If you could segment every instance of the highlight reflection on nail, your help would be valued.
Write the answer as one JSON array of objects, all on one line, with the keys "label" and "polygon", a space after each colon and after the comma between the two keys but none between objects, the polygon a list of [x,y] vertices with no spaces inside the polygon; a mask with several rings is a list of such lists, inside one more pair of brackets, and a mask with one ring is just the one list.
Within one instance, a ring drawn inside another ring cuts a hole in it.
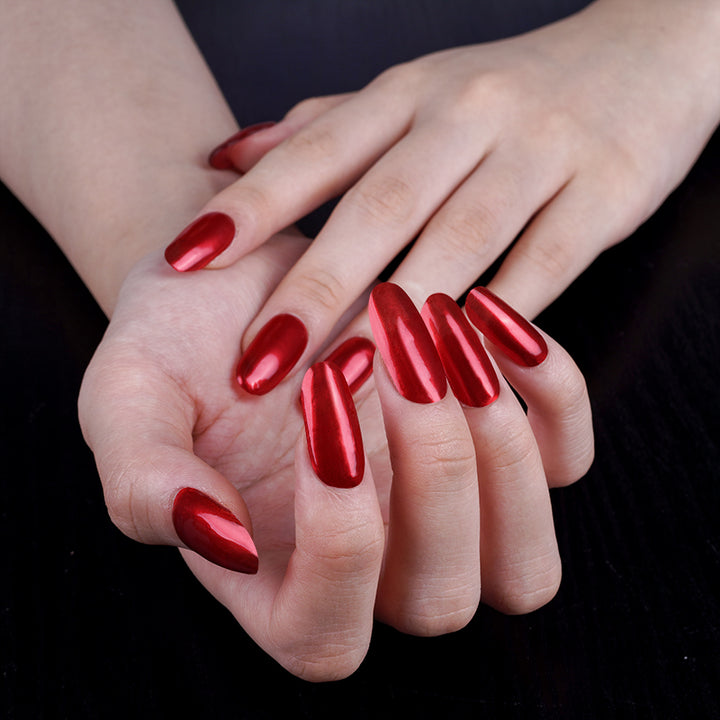
[{"label": "highlight reflection on nail", "polygon": [[499,380],[480,338],[454,300],[446,294],[438,293],[430,296],[420,312],[429,330],[439,354],[450,385],[457,399],[464,404],[471,407],[481,407],[489,405],[498,397],[500,389]]},{"label": "highlight reflection on nail", "polygon": [[349,488],[357,486],[363,479],[365,464],[362,438],[357,414],[347,382],[339,368],[329,362],[318,362],[308,369],[302,382],[301,400],[310,460],[316,475],[327,485],[338,488]]},{"label": "highlight reflection on nail", "polygon": [[417,403],[431,403],[442,399],[447,391],[446,376],[439,356],[427,329],[413,302],[399,286],[388,282],[377,284],[371,293],[368,308],[371,327],[376,344],[395,387],[403,397]]},{"label": "highlight reflection on nail", "polygon": [[349,386],[351,393],[355,393],[372,374],[372,364],[376,346],[367,338],[356,336],[348,339],[339,346],[327,357],[326,361],[335,364],[342,372]]},{"label": "highlight reflection on nail", "polygon": [[235,226],[233,221],[228,215],[218,212],[210,212],[198,218],[183,230],[171,244],[165,249],[165,259],[177,272],[185,272],[198,270],[204,267],[230,246],[235,234]]},{"label": "highlight reflection on nail", "polygon": [[466,301],[466,311],[469,319],[487,338],[515,363],[527,367],[537,366],[547,357],[548,347],[543,337],[525,318],[500,298],[486,288],[480,286],[470,291]]}]

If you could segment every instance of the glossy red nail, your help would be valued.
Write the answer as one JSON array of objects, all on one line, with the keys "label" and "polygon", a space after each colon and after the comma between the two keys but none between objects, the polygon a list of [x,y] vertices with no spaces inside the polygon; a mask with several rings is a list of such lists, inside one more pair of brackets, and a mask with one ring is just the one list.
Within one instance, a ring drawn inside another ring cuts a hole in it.
[{"label": "glossy red nail", "polygon": [[446,376],[440,359],[428,331],[411,299],[398,285],[387,282],[376,285],[371,294],[368,309],[370,322],[375,341],[389,374],[397,389],[406,399],[419,403],[433,403],[443,398],[447,390]]},{"label": "glossy red nail", "polygon": [[212,168],[221,170],[234,169],[234,165],[229,154],[230,149],[246,138],[262,130],[266,129],[275,125],[275,121],[267,121],[258,123],[245,127],[233,135],[214,149],[209,155],[208,162]]},{"label": "glossy red nail", "polygon": [[235,571],[250,574],[256,573],[258,569],[258,554],[252,539],[247,530],[231,512],[202,492],[192,488],[184,488],[177,493],[173,504],[172,517],[174,526],[178,536],[187,547],[219,566]]},{"label": "glossy red nail", "polygon": [[548,353],[547,345],[541,334],[524,318],[505,302],[485,287],[472,289],[467,298],[465,308],[470,321],[497,347],[514,362],[522,366],[531,367],[539,365],[546,357]]},{"label": "glossy red nail", "polygon": [[315,473],[327,485],[338,488],[356,487],[363,479],[365,465],[362,438],[357,414],[347,382],[339,368],[329,362],[319,362],[307,370],[301,389],[301,403],[305,425],[310,460]]},{"label": "glossy red nail", "polygon": [[457,399],[465,405],[473,407],[481,407],[491,404],[498,396],[500,388],[498,377],[477,333],[473,328],[456,302],[446,294],[438,293],[430,296],[421,310],[421,315],[430,332],[441,359],[448,381]]},{"label": "glossy red nail", "polygon": [[184,272],[202,269],[225,250],[231,243],[235,234],[235,226],[233,221],[228,215],[218,212],[211,212],[200,217],[183,230],[180,234],[165,250],[165,259],[177,271]]},{"label": "glossy red nail", "polygon": [[281,314],[272,318],[259,332],[241,358],[237,368],[237,380],[241,387],[251,394],[262,395],[276,387],[295,365],[304,352],[308,339],[308,332],[303,323],[295,316],[288,314]]},{"label": "glossy red nail", "polygon": [[326,361],[335,364],[342,372],[349,386],[351,393],[356,392],[372,374],[372,364],[376,346],[367,338],[356,336],[348,339],[339,346],[327,357]]}]

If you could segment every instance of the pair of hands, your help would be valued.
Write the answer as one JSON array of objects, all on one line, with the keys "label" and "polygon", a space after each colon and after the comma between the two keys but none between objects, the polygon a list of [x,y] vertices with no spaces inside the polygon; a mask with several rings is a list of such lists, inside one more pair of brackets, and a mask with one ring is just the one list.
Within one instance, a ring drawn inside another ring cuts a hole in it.
[{"label": "pair of hands", "polygon": [[[370,336],[365,313],[353,318],[353,306],[386,263],[415,236],[420,237],[393,277],[420,304],[433,291],[459,296],[520,233],[492,284],[495,290],[530,317],[547,304],[603,249],[631,232],[680,180],[714,126],[711,114],[676,65],[677,47],[653,43],[655,28],[607,1],[567,21],[509,41],[439,53],[388,71],[359,94],[303,102],[283,121],[223,149],[233,166],[248,173],[212,200],[201,213],[224,212],[236,227],[231,245],[211,265],[224,271],[175,274],[157,253],[141,261],[127,278],[107,335],[89,369],[80,400],[81,423],[97,459],[111,515],[121,529],[140,541],[181,545],[170,517],[173,499],[182,487],[196,487],[217,500],[253,531],[261,560],[257,576],[239,576],[184,550],[189,567],[265,650],[296,674],[317,680],[346,675],[361,661],[369,640],[373,615],[410,633],[435,634],[459,628],[470,619],[481,596],[501,611],[524,612],[544,604],[556,591],[560,569],[547,488],[582,476],[593,454],[589,410],[583,379],[565,352],[549,339],[549,357],[537,368],[520,368],[490,347],[498,369],[528,402],[527,416],[502,378],[499,399],[487,408],[463,408],[451,393],[431,405],[414,405],[398,394],[378,359],[373,379],[356,396],[368,464],[363,481],[356,488],[334,489],[319,482],[307,457],[297,399],[302,372],[318,354],[351,334]],[[251,396],[238,389],[232,374],[239,355],[271,317],[288,311],[301,318],[310,333],[307,348],[285,380],[267,396]],[[313,245],[284,228],[328,198],[346,193]]]}]

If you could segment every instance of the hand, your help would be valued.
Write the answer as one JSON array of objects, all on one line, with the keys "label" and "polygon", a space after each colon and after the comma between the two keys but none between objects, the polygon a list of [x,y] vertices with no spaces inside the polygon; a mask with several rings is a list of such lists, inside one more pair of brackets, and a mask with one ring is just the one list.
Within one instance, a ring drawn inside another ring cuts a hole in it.
[{"label": "hand", "polygon": [[[418,238],[393,276],[418,303],[438,289],[457,298],[515,241],[489,286],[530,318],[555,298],[602,251],[631,233],[661,202],[688,170],[720,116],[717,3],[698,2],[688,5],[605,0],[570,18],[515,39],[445,51],[390,69],[359,93],[308,101],[295,108],[283,122],[237,141],[223,156],[248,173],[208,204],[204,210],[227,214],[225,226],[195,259],[198,267],[220,252],[211,267],[226,266],[330,197],[346,193],[317,239],[269,298],[244,335],[244,350],[273,316],[290,311],[304,321],[310,337],[302,360],[315,354],[340,316],[405,245]],[[183,235],[167,254],[179,269],[189,268],[185,251],[198,240],[198,228]]]},{"label": "hand", "polygon": [[[238,352],[236,339],[289,267],[307,246],[307,240],[283,233],[225,271],[177,275],[154,253],[140,262],[125,281],[110,326],[85,376],[79,404],[83,433],[94,452],[111,517],[121,530],[138,541],[179,546],[190,568],[213,595],[226,605],[256,642],[292,672],[309,679],[325,680],[349,675],[361,662],[369,641],[374,615],[402,630],[427,635],[457,630],[473,616],[482,591],[484,600],[505,612],[528,612],[552,598],[561,577],[547,484],[566,484],[583,475],[593,454],[590,414],[583,378],[566,353],[547,337],[548,357],[535,367],[517,365],[502,353],[527,346],[517,357],[525,364],[543,359],[520,321],[514,339],[494,334],[478,302],[474,318],[494,340],[495,365],[477,347],[479,337],[464,320],[464,328],[479,355],[455,353],[448,318],[460,309],[445,297],[429,303],[424,312],[440,348],[449,349],[458,366],[447,370],[460,397],[479,406],[461,405],[452,392],[445,393],[445,375],[419,315],[399,289],[383,284],[372,296],[373,319],[383,360],[376,356],[374,377],[356,393],[362,436],[352,424],[353,404],[330,364],[315,365],[301,388],[310,448],[303,437],[298,379],[261,398],[239,390],[232,375]],[[393,323],[405,321],[420,355],[408,355],[393,337]],[[497,368],[502,370],[529,404],[527,417]],[[351,429],[343,437],[336,431],[341,425]]]}]

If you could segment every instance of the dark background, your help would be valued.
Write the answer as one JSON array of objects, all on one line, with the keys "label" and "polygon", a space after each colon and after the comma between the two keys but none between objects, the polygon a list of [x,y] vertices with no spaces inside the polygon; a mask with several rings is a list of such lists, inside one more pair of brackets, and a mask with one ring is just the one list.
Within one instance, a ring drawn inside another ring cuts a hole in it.
[{"label": "dark background", "polygon": [[[720,135],[716,135],[683,185],[633,237],[605,254],[537,321],[574,355],[587,377],[595,414],[597,460],[585,480],[552,494],[564,569],[563,584],[554,602],[525,617],[505,617],[483,606],[465,630],[438,639],[415,639],[378,624],[366,662],[349,680],[313,686],[288,675],[247,638],[229,614],[196,582],[174,549],[141,547],[124,537],[108,521],[94,464],[77,427],[75,402],[82,375],[107,321],[50,238],[5,188],[0,187],[0,364],[2,480],[0,484],[0,717],[12,718],[199,717],[203,718],[378,717],[509,718],[720,718],[720,604],[717,591],[720,561],[720,468],[718,364],[720,354]],[[242,124],[278,117],[304,96],[355,89],[390,64],[440,48],[512,34],[565,14],[583,3],[373,2],[277,2],[236,7],[230,22],[221,3],[182,3],[189,23]]]}]

